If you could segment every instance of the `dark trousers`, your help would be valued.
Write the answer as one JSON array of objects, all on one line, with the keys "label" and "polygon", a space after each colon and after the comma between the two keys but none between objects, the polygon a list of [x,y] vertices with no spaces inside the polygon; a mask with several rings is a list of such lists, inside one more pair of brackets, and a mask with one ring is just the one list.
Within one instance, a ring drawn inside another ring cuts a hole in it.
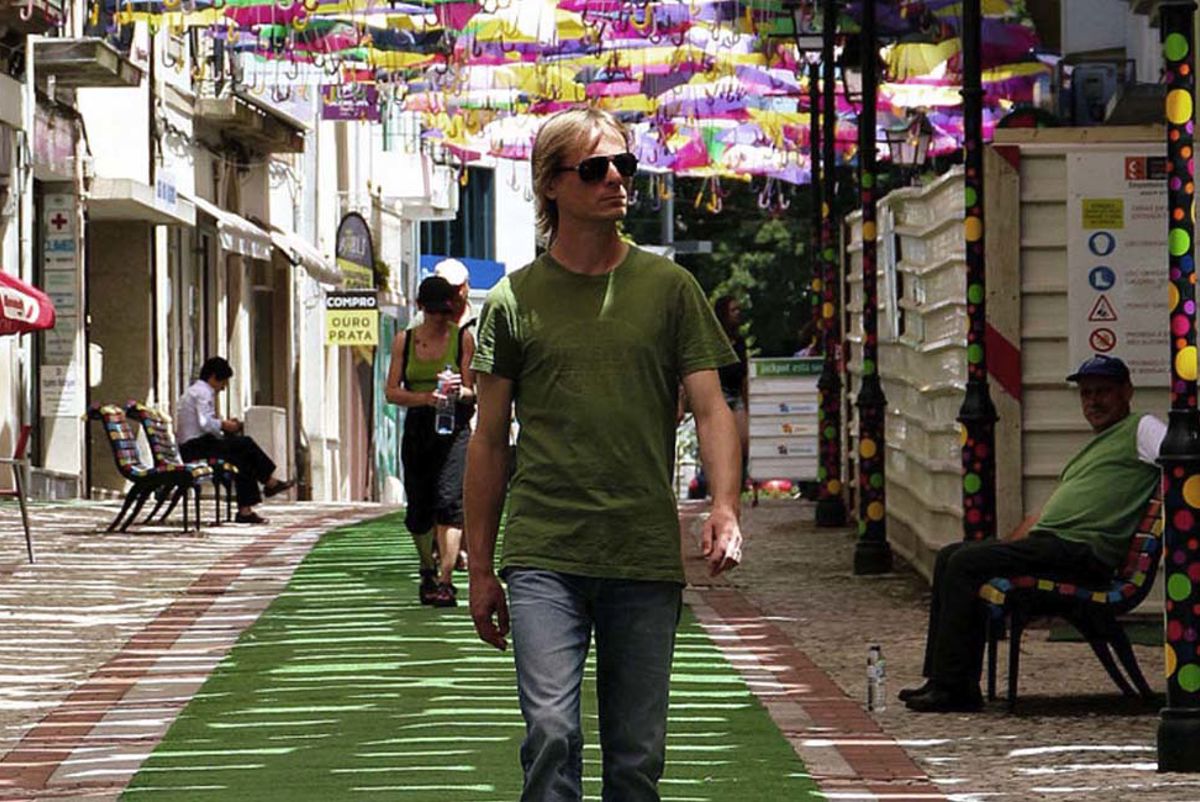
[{"label": "dark trousers", "polygon": [[978,589],[992,577],[1030,575],[1089,585],[1104,585],[1111,577],[1114,569],[1098,561],[1088,545],[1065,540],[1049,534],[1035,532],[1026,539],[1015,541],[956,542],[943,547],[938,553],[935,564],[923,674],[940,684],[951,685],[977,684],[980,678],[985,640],[985,608],[978,596]]},{"label": "dark trousers", "polygon": [[237,504],[241,507],[253,506],[263,501],[259,485],[266,482],[276,469],[276,465],[262,450],[252,438],[242,435],[229,435],[219,436],[207,434],[188,441],[180,446],[181,457],[187,462],[218,458],[236,466],[238,470],[235,486]]}]

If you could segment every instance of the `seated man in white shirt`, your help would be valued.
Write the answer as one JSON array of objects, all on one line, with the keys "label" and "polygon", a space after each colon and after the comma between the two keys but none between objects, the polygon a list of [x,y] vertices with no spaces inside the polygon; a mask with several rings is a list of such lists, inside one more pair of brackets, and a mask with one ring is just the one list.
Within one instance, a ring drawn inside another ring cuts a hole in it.
[{"label": "seated man in white shirt", "polygon": [[187,462],[218,458],[237,467],[236,491],[238,510],[235,521],[239,523],[264,524],[268,521],[256,513],[253,507],[262,501],[263,495],[274,496],[291,488],[295,482],[281,480],[273,476],[276,466],[252,438],[240,434],[242,424],[235,418],[221,419],[216,412],[216,393],[224,390],[233,372],[229,363],[222,357],[210,357],[202,366],[199,379],[186,390],[180,399],[176,419],[176,434],[182,456]]}]

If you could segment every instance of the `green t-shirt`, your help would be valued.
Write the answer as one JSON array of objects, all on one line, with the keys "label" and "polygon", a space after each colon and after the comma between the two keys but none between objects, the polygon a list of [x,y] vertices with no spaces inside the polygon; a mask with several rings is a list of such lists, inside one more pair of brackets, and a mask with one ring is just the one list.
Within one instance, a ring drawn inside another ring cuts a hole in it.
[{"label": "green t-shirt", "polygon": [[675,498],[672,490],[678,386],[682,377],[697,370],[717,368],[736,359],[695,278],[672,262],[632,246],[626,258],[608,275],[588,276],[570,272],[547,254],[501,280],[490,292],[480,317],[473,369],[512,380],[520,431],[500,568],[531,567],[596,577],[684,582]]},{"label": "green t-shirt", "polygon": [[1101,562],[1116,567],[1127,553],[1130,540],[1160,476],[1160,468],[1139,460],[1137,438],[1141,415],[1131,414],[1096,436],[1066,464],[1060,476],[1059,484],[1045,505],[1034,530],[1046,531],[1066,540],[1088,544]]}]

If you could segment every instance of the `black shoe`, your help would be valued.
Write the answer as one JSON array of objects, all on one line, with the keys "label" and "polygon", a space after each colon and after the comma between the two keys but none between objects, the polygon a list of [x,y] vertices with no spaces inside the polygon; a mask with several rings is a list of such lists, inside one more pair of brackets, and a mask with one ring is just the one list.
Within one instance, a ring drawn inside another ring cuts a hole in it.
[{"label": "black shoe", "polygon": [[456,588],[453,584],[447,583],[438,583],[436,591],[431,602],[432,606],[442,608],[457,606]]},{"label": "black shoe", "polygon": [[421,578],[419,589],[419,600],[422,605],[433,605],[437,596],[438,590],[438,584],[436,581],[436,571],[432,570],[421,570],[420,574]]},{"label": "black shoe", "polygon": [[265,524],[270,523],[268,519],[262,517],[255,512],[245,513],[238,512],[235,516],[234,520],[236,523],[257,524]]},{"label": "black shoe", "polygon": [[970,685],[952,688],[936,685],[927,692],[910,698],[906,702],[906,707],[915,712],[979,712],[983,707],[983,701],[978,686]]},{"label": "black shoe", "polygon": [[906,688],[899,691],[897,695],[900,701],[906,701],[916,696],[922,695],[932,690],[934,685],[932,680],[926,680],[925,683],[918,687]]},{"label": "black shoe", "polygon": [[295,480],[288,480],[284,481],[278,481],[274,484],[264,488],[263,493],[264,497],[271,497],[287,491],[295,485]]}]

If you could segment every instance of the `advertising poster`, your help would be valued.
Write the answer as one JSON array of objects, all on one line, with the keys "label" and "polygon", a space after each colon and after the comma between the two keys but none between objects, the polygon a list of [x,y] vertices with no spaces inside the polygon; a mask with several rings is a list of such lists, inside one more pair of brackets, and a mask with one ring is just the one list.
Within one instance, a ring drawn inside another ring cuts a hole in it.
[{"label": "advertising poster", "polygon": [[1166,386],[1169,375],[1169,341],[1166,282],[1166,224],[1167,208],[1166,159],[1161,146],[1131,145],[1128,149],[1067,153],[1068,364],[1063,366],[1064,375],[1095,353],[1121,357],[1129,366],[1135,386]]},{"label": "advertising poster", "polygon": [[368,224],[360,214],[352,212],[345,215],[340,222],[336,236],[335,256],[337,265],[344,277],[344,288],[349,289],[374,289],[375,284],[374,263],[374,252],[371,234]]}]

